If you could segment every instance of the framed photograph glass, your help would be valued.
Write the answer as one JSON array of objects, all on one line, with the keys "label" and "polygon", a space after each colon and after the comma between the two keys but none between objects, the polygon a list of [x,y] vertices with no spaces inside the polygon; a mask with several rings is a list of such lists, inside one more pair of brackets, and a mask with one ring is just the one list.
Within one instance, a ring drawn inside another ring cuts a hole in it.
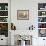
[{"label": "framed photograph glass", "polygon": [[29,10],[17,10],[17,20],[29,20]]}]

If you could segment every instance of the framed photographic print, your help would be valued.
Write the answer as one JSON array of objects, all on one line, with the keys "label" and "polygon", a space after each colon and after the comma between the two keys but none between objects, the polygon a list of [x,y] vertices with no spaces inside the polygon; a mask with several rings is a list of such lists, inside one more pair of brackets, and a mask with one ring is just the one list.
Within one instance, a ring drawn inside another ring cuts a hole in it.
[{"label": "framed photographic print", "polygon": [[17,10],[17,20],[29,20],[29,10]]}]

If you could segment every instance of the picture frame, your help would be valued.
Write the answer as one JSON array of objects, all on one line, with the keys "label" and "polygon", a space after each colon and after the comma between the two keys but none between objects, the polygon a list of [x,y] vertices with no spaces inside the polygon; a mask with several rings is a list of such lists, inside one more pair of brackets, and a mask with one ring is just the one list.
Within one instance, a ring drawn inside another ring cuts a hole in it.
[{"label": "picture frame", "polygon": [[29,10],[17,10],[17,20],[29,20]]}]

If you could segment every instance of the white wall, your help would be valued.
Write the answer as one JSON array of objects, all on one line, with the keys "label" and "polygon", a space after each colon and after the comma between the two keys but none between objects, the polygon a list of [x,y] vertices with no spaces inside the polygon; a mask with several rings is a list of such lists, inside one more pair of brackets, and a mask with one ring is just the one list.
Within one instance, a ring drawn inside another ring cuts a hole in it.
[{"label": "white wall", "polygon": [[[35,32],[37,33],[34,36],[38,35],[38,30],[37,30],[37,27],[38,27],[38,18],[37,17],[38,17],[38,3],[46,3],[46,0],[11,0],[11,22],[14,23],[15,26],[16,26],[16,29],[18,29],[16,31],[18,30],[19,33],[19,30],[28,30],[29,26],[31,26],[33,24],[35,26]],[[17,10],[29,10],[29,20],[17,20]],[[36,38],[33,38],[33,46],[41,46],[41,45],[39,45],[41,43],[43,44],[43,39],[42,38],[38,38],[36,37]],[[33,34],[34,34],[34,33]],[[41,39],[42,39],[42,40]],[[38,43],[39,43],[39,44]],[[42,46],[43,46],[43,45]]]},{"label": "white wall", "polygon": [[[11,22],[15,24],[13,25],[15,25],[17,30],[28,30],[29,28],[29,26],[34,25],[35,27],[36,30],[38,26],[37,22],[38,24],[38,17],[37,19],[38,11],[38,3],[42,2],[46,2],[46,0],[11,0]],[[29,10],[29,20],[17,20],[17,10]]]},{"label": "white wall", "polygon": [[[11,23],[12,22],[16,25],[16,29],[19,30],[26,30],[30,27],[29,26],[33,25],[32,24],[36,26],[38,24],[34,24],[37,23],[37,1],[29,0],[18,0],[20,1],[16,0],[11,0],[11,21],[12,19]],[[17,20],[17,10],[29,10],[29,20]]]}]

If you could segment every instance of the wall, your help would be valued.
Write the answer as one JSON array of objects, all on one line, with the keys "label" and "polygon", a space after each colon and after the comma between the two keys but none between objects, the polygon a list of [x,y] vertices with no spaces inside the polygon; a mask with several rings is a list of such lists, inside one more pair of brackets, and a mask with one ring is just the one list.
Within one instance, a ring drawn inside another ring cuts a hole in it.
[{"label": "wall", "polygon": [[[12,15],[11,19],[12,21],[10,22],[12,22],[16,25],[16,29],[19,30],[28,30],[29,29],[29,25],[30,26],[33,24],[37,30],[37,26],[39,25],[37,25],[38,21],[37,22],[37,17],[38,13],[37,15],[38,11],[37,13],[38,6],[38,2],[45,2],[46,0],[45,1],[39,0],[40,1],[36,0],[18,0],[20,1],[16,0],[11,0],[11,17]],[[17,20],[17,10],[29,10],[29,20]]]},{"label": "wall", "polygon": [[[29,26],[31,26],[33,24],[35,26],[35,30],[36,34],[34,36],[33,40],[32,38],[33,46],[40,46],[41,43],[42,45],[43,46],[44,46],[43,42],[43,38],[39,38],[37,37],[35,38],[36,35],[38,36],[38,29],[37,31],[38,23],[38,17],[37,19],[38,15],[38,3],[45,3],[46,1],[46,0],[11,0],[11,22],[15,24],[13,25],[15,25],[17,30],[16,31],[18,30],[19,33],[19,30],[28,30]],[[23,10],[21,9],[26,10],[24,9],[29,10],[29,20],[17,20],[17,10]],[[34,33],[33,32],[33,34],[34,34]],[[38,43],[39,43],[39,44],[38,45]]]},{"label": "wall", "polygon": [[[29,28],[29,26],[33,25],[31,24],[35,25],[35,28],[37,24],[34,23],[37,23],[37,1],[30,0],[32,1],[28,0],[27,1],[25,0],[18,0],[20,1],[16,0],[12,0],[11,3],[11,21],[12,19],[11,23],[12,22],[16,25],[16,29],[19,30],[28,30]],[[17,20],[17,10],[29,10],[29,20]],[[33,4],[35,5],[32,5]],[[35,20],[35,18],[36,18],[36,19]]]},{"label": "wall", "polygon": [[[38,26],[38,23],[37,25],[38,22],[38,17],[37,19],[38,11],[38,3],[43,2],[45,2],[46,0],[38,0],[40,1],[36,0],[18,0],[20,1],[16,0],[11,0],[11,22],[15,24],[13,25],[15,25],[17,30],[28,30],[29,28],[29,26],[34,25],[36,30]],[[29,20],[17,20],[17,10],[29,10]]]}]

